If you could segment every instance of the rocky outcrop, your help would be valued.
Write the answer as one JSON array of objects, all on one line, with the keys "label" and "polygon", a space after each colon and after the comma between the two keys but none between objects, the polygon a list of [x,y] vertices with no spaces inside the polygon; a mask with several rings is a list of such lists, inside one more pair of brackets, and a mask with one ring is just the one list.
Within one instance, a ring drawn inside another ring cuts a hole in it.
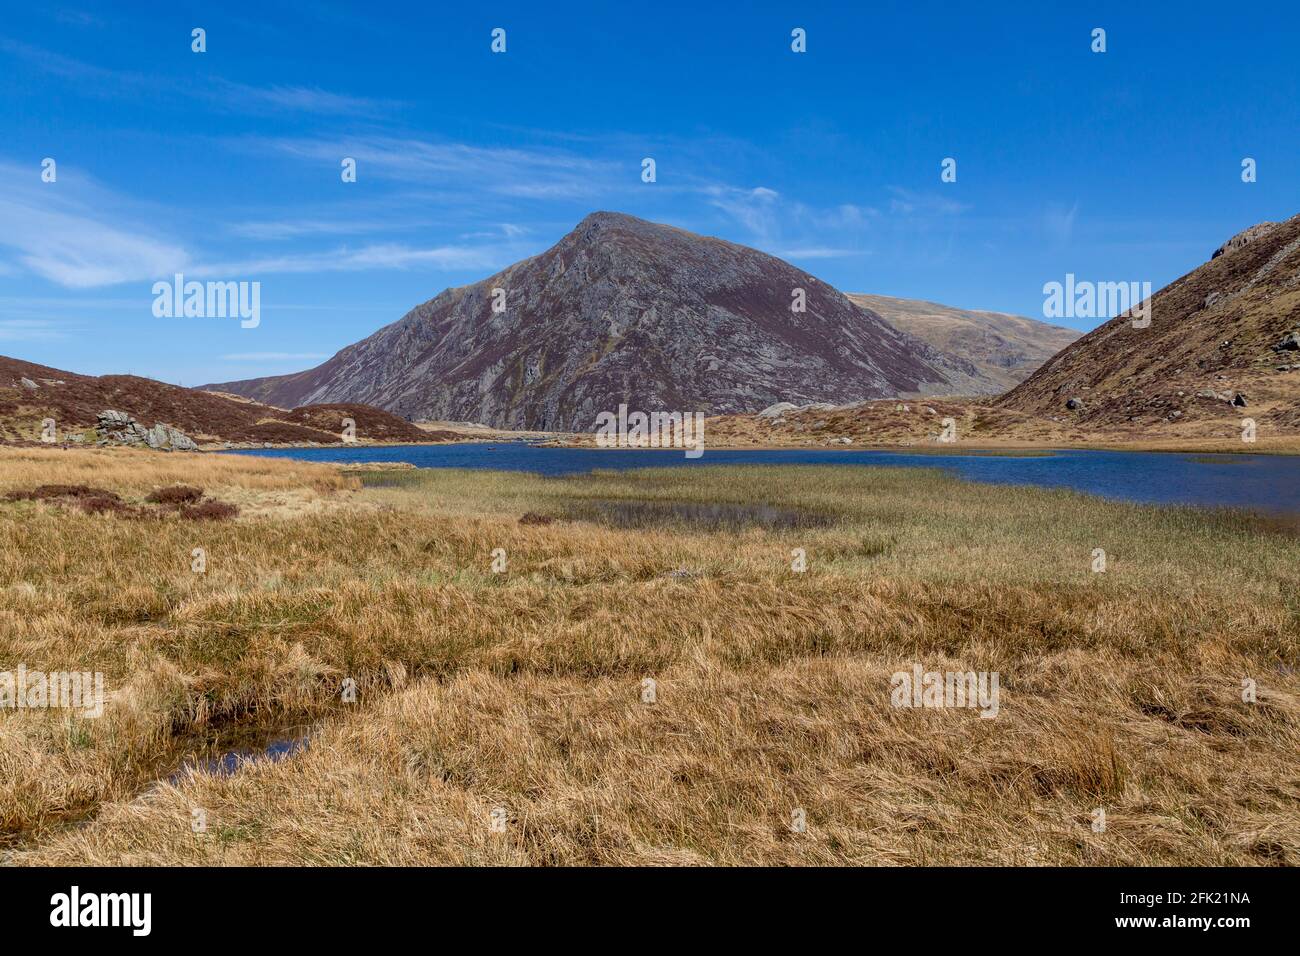
[{"label": "rocky outcrop", "polygon": [[749,248],[616,213],[594,213],[552,248],[471,286],[450,289],[314,369],[293,375],[204,386],[284,407],[320,402],[365,402],[414,420],[474,420],[503,429],[592,430],[600,413],[618,409],[753,413],[778,401],[847,403],[874,397],[950,391],[949,370],[963,364],[887,323],[875,312],[855,305],[836,289],[784,261]]},{"label": "rocky outcrop", "polygon": [[787,402],[778,402],[764,409],[757,413],[759,418],[766,419],[774,419],[781,418],[788,412],[797,410],[799,406],[793,403]]},{"label": "rocky outcrop", "polygon": [[1211,259],[1234,252],[1261,237],[1279,224],[1275,222],[1261,222],[1242,231],[1231,238],[1212,253]]},{"label": "rocky outcrop", "polygon": [[178,429],[163,423],[158,423],[151,429],[144,427],[127,413],[111,409],[98,413],[96,430],[101,442],[134,446],[144,446],[159,450],[198,451],[196,443]]}]

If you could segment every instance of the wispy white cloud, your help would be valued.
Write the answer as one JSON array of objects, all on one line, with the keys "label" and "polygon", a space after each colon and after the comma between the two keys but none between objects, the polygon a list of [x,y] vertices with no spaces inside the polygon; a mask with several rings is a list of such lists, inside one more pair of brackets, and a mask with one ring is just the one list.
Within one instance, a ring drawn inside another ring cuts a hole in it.
[{"label": "wispy white cloud", "polygon": [[318,87],[287,84],[255,86],[215,77],[203,85],[188,77],[168,77],[102,67],[49,50],[0,36],[0,53],[13,57],[46,74],[76,82],[78,90],[92,96],[105,97],[147,95],[164,99],[176,97],[205,101],[218,108],[230,111],[264,115],[282,112],[367,116],[395,111],[405,105],[401,101],[352,95],[324,90]]},{"label": "wispy white cloud", "polygon": [[258,152],[270,148],[292,157],[337,165],[344,156],[356,159],[358,179],[373,177],[410,186],[430,184],[510,197],[540,199],[593,199],[614,187],[621,178],[633,182],[640,167],[577,155],[561,149],[529,149],[485,147],[384,136],[361,139],[280,138],[235,140],[234,145]]},{"label": "wispy white cloud", "polygon": [[228,277],[253,276],[269,273],[317,273],[409,268],[423,266],[438,269],[488,269],[506,265],[512,261],[500,247],[447,245],[424,248],[392,243],[366,245],[358,248],[341,248],[324,252],[305,252],[227,262],[195,263],[186,270],[187,275],[198,277]]},{"label": "wispy white cloud", "polygon": [[[129,220],[118,197],[84,177],[77,177],[63,167],[55,184],[41,182],[38,168],[0,162],[0,180],[6,183],[5,193],[0,196],[0,244],[15,250],[16,262],[37,275],[69,288],[87,288],[152,277],[185,267],[191,258],[182,246],[159,235],[156,225]],[[118,221],[107,221],[115,213]]]},{"label": "wispy white cloud", "polygon": [[849,248],[825,247],[812,246],[770,250],[771,254],[781,258],[793,260],[806,260],[846,258],[867,255],[868,253],[862,250]]},{"label": "wispy white cloud", "polygon": [[282,241],[306,237],[336,235],[356,235],[367,233],[383,232],[408,227],[413,224],[395,222],[391,219],[353,220],[298,219],[288,218],[280,220],[258,220],[233,223],[226,229],[230,234],[237,237],[259,241]]},{"label": "wispy white cloud", "polygon": [[340,94],[314,87],[285,85],[258,87],[217,78],[212,89],[196,93],[212,100],[217,106],[242,112],[254,113],[287,111],[323,114],[372,116],[378,112],[387,112],[399,109],[404,105],[401,101]]},{"label": "wispy white cloud", "polygon": [[711,205],[721,210],[749,231],[754,236],[764,241],[773,238],[781,232],[779,218],[781,213],[778,203],[781,195],[774,190],[762,186],[746,189],[721,185],[704,186],[703,191]]},{"label": "wispy white cloud", "polygon": [[1049,240],[1058,245],[1067,244],[1073,236],[1077,214],[1079,210],[1079,204],[1077,200],[1068,207],[1061,203],[1050,203],[1044,211],[1043,218],[1043,229]]},{"label": "wispy white cloud", "polygon": [[66,323],[45,319],[0,319],[0,341],[23,342],[54,341],[68,339],[73,332],[80,331],[67,327]]},{"label": "wispy white cloud", "polygon": [[970,205],[933,192],[920,192],[892,185],[889,190],[892,195],[889,205],[890,212],[897,215],[928,217],[945,217],[958,215],[971,209]]},{"label": "wispy white cloud", "polygon": [[67,8],[56,9],[54,15],[59,22],[80,27],[100,27],[104,25],[104,20],[86,11]]},{"label": "wispy white cloud", "polygon": [[[504,266],[530,252],[517,243],[518,229],[508,228],[488,241],[425,245],[387,242],[230,259],[200,254],[165,236],[152,221],[160,218],[155,210],[133,207],[129,201],[86,178],[61,168],[56,183],[42,183],[36,168],[0,162],[0,180],[9,184],[8,192],[0,198],[0,245],[14,249],[16,263],[32,273],[70,289],[85,289],[136,281],[151,282],[179,271],[194,277],[230,279],[276,273],[312,273],[423,268],[438,270],[491,269]],[[247,230],[266,238],[302,236],[330,232],[330,223],[298,221],[283,224],[245,223]],[[383,222],[375,222],[374,231],[383,231]]]},{"label": "wispy white cloud", "polygon": [[498,238],[517,239],[529,234],[530,229],[510,223],[501,223],[493,230],[479,231],[464,233],[459,238],[466,239]]}]

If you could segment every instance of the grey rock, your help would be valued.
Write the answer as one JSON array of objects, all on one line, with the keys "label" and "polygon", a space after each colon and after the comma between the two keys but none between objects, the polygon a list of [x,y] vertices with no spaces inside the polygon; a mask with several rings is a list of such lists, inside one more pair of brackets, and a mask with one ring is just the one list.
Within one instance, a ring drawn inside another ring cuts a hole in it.
[{"label": "grey rock", "polygon": [[1272,348],[1275,352],[1300,350],[1300,332],[1293,331],[1288,333],[1276,344]]},{"label": "grey rock", "polygon": [[786,412],[798,410],[800,408],[796,404],[788,402],[780,402],[771,405],[757,413],[757,417],[767,419],[773,419],[782,417]]},{"label": "grey rock", "polygon": [[1083,400],[1077,397],[1072,397],[1066,401],[1066,407],[1071,410],[1078,410],[1083,408],[1084,404]]},{"label": "grey rock", "polygon": [[1250,227],[1235,235],[1221,246],[1212,254],[1211,259],[1237,251],[1273,229],[1278,224],[1270,221],[1265,221]]},{"label": "grey rock", "polygon": [[97,417],[98,423],[96,429],[102,440],[111,443],[130,445],[147,445],[149,440],[149,432],[127,413],[109,409],[99,413]]},{"label": "grey rock", "polygon": [[25,377],[20,378],[20,383],[22,387],[31,390],[35,390],[39,388],[37,383]]},{"label": "grey rock", "polygon": [[193,451],[198,449],[197,444],[180,430],[159,422],[153,429],[145,428],[126,412],[109,409],[98,413],[96,430],[100,443],[122,444],[132,446],[143,446],[159,450],[172,450]]},{"label": "grey rock", "polygon": [[182,451],[193,451],[198,450],[197,444],[180,430],[159,422],[149,433],[148,443],[152,448]]}]

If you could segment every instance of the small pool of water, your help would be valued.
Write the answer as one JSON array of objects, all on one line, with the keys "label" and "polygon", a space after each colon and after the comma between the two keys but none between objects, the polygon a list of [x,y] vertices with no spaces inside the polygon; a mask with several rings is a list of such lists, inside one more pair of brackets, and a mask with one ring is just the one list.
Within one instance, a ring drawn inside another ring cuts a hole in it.
[{"label": "small pool of water", "polygon": [[168,783],[178,783],[190,774],[197,773],[226,777],[233,775],[252,762],[263,760],[274,762],[288,758],[308,748],[311,728],[303,726],[285,727],[242,735],[249,740],[238,745],[218,740],[203,747],[199,752],[188,755],[181,762],[179,767],[167,776]]}]

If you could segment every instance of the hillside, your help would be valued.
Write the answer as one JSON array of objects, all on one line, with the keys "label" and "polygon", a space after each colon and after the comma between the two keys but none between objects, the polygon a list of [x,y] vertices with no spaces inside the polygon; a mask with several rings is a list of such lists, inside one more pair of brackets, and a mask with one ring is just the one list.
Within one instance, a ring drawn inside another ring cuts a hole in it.
[{"label": "hillside", "polygon": [[[739,245],[620,214],[594,212],[552,248],[473,285],[448,290],[316,368],[296,374],[207,386],[287,408],[310,402],[365,402],[413,419],[471,420],[503,428],[590,430],[598,414],[626,403],[634,409],[697,411],[713,414],[756,411],[778,401],[842,403],[892,395],[969,393],[984,384],[975,365],[902,332],[825,283],[779,259]],[[806,294],[806,311],[791,310],[798,289]],[[494,288],[503,290],[504,311],[494,311]]]},{"label": "hillside", "polygon": [[1021,316],[991,311],[960,309],[932,302],[875,295],[848,293],[851,301],[880,315],[893,326],[918,338],[940,351],[961,357],[974,364],[983,380],[969,394],[999,394],[1017,385],[1055,354],[1079,338],[1082,333]]},{"label": "hillside", "polygon": [[359,404],[311,406],[289,412],[243,399],[175,386],[141,377],[124,375],[88,376],[0,356],[0,440],[14,442],[40,440],[42,420],[54,419],[60,441],[77,435],[81,441],[94,441],[98,414],[109,409],[126,413],[146,428],[164,422],[199,443],[305,443],[332,444],[341,442],[342,418],[353,418],[359,441],[444,441],[443,434],[427,432],[387,412]]},{"label": "hillside", "polygon": [[1240,233],[1215,251],[1208,262],[1153,294],[1150,326],[1136,329],[1128,316],[1115,317],[1068,347],[995,404],[1000,408],[1055,419],[1082,428],[1126,433],[1137,439],[1163,435],[1227,437],[1239,432],[1243,418],[1253,418],[1261,435],[1293,432],[1300,427],[1300,215],[1281,223],[1262,223]]}]

